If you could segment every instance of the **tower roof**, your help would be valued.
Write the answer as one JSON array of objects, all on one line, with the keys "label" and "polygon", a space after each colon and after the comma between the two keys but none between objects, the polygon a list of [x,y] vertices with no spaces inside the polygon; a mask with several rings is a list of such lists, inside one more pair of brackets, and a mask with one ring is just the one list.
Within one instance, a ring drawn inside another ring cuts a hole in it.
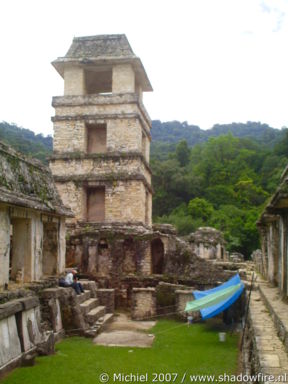
[{"label": "tower roof", "polygon": [[80,37],[75,37],[71,46],[65,56],[67,58],[81,58],[85,57],[89,58],[112,57],[127,58],[136,57],[132,50],[130,45],[125,35],[123,33],[118,35],[103,35]]},{"label": "tower roof", "polygon": [[142,63],[140,59],[134,54],[125,34],[116,34],[112,35],[102,35],[79,37],[75,37],[68,51],[64,57],[60,57],[53,61],[52,64],[63,78],[65,65],[79,65],[85,67],[98,66],[129,63],[133,66],[136,76],[144,91],[153,91],[152,87]]}]

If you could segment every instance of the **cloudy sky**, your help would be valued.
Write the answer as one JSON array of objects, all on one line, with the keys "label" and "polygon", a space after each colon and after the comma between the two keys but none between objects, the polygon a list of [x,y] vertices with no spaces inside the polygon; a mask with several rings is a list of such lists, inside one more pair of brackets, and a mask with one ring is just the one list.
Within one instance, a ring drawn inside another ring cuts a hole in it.
[{"label": "cloudy sky", "polygon": [[0,29],[1,60],[0,65],[0,120],[11,122],[39,133],[52,134],[53,128],[50,118],[54,113],[51,104],[52,95],[63,95],[63,81],[51,65],[51,61],[66,54],[74,36],[120,33],[126,34],[134,52],[141,58],[154,89],[153,93],[146,94],[144,101],[152,119],[185,121],[207,129],[218,123],[260,121],[278,129],[288,125],[288,0],[95,0],[1,0],[0,5],[1,22]]}]

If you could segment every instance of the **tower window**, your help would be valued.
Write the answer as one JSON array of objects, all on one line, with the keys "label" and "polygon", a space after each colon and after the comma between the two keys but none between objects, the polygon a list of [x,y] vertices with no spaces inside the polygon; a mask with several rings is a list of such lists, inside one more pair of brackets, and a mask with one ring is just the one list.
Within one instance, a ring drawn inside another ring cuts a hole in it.
[{"label": "tower window", "polygon": [[108,94],[112,93],[112,69],[108,70],[94,70],[90,69],[92,70],[86,70],[85,73],[85,77],[86,93],[89,94]]},{"label": "tower window", "polygon": [[105,187],[99,187],[95,188],[88,188],[87,191],[87,221],[92,222],[101,222],[105,221]]},{"label": "tower window", "polygon": [[86,125],[87,135],[87,153],[105,153],[107,150],[107,129],[106,124],[88,124]]}]

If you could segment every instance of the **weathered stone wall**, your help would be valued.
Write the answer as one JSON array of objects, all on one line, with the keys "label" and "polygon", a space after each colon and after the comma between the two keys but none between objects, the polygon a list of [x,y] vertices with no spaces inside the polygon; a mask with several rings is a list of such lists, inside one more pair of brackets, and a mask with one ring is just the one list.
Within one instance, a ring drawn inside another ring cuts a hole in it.
[{"label": "weathered stone wall", "polygon": [[10,250],[10,219],[7,207],[0,207],[0,286],[8,284],[9,280],[9,270]]},{"label": "weathered stone wall", "polygon": [[[0,366],[0,375],[2,369],[4,369],[7,364],[11,363],[17,359],[21,357],[21,347],[20,340],[18,334],[15,315],[5,317],[0,319],[0,337],[1,343]],[[5,343],[3,342],[5,339]]]},{"label": "weathered stone wall", "polygon": [[85,93],[85,76],[83,68],[79,66],[71,66],[65,68],[64,77],[64,94],[67,95],[81,95]]},{"label": "weathered stone wall", "polygon": [[133,154],[129,155],[129,154],[122,155],[117,153],[109,156],[102,155],[98,155],[81,158],[77,158],[77,152],[75,158],[66,156],[62,159],[52,159],[50,162],[50,167],[53,173],[54,177],[74,175],[76,180],[83,176],[89,175],[90,180],[94,175],[98,178],[102,175],[108,177],[117,179],[117,176],[126,175],[129,173],[131,175],[143,175],[149,185],[151,184],[151,172],[144,163],[140,154],[135,153],[133,158]]},{"label": "weathered stone wall", "polygon": [[161,281],[160,281],[156,288],[157,309],[157,313],[160,314],[174,315],[178,314],[177,301],[177,291],[183,289],[183,290],[192,289],[188,287],[183,285],[177,284],[173,284]]},{"label": "weathered stone wall", "polygon": [[113,66],[112,85],[112,92],[115,93],[124,93],[135,92],[135,75],[133,67],[129,64],[123,64],[121,65],[117,65]]},{"label": "weathered stone wall", "polygon": [[186,305],[187,302],[195,300],[191,290],[177,290],[175,291],[176,301],[176,309],[177,315],[183,318],[187,318],[187,314],[184,312]]},{"label": "weathered stone wall", "polygon": [[62,292],[62,289],[57,287],[58,288],[52,288],[46,289],[42,291],[40,296],[41,308],[41,319],[44,326],[46,330],[52,329],[55,334],[57,339],[59,334],[60,335],[64,333],[59,298]]},{"label": "weathered stone wall", "polygon": [[208,260],[198,257],[187,243],[176,238],[175,245],[175,249],[172,249],[166,253],[163,273],[168,276],[174,276],[178,281],[180,283],[191,286],[195,286],[198,289],[206,289],[211,288],[219,283],[225,281],[239,271],[245,264],[240,264],[228,262],[221,262],[212,260]]},{"label": "weathered stone wall", "polygon": [[149,161],[149,156],[148,158],[150,143],[150,127],[143,118],[140,119],[137,113],[129,114],[119,114],[117,118],[111,118],[111,114],[102,116],[95,115],[94,105],[93,107],[93,114],[91,117],[84,119],[78,119],[73,115],[77,112],[73,108],[78,109],[74,107],[71,108],[74,112],[69,118],[64,116],[62,117],[57,115],[54,119],[54,139],[53,148],[55,153],[80,152],[87,152],[87,140],[86,123],[93,124],[101,124],[105,123],[107,127],[107,152],[126,152],[128,151],[133,152],[137,151],[142,153],[142,134],[146,135],[145,148],[146,159]]},{"label": "weathered stone wall", "polygon": [[97,290],[97,296],[99,300],[100,305],[102,305],[106,307],[106,313],[114,313],[115,307],[115,290],[113,289],[103,289],[103,288]]},{"label": "weathered stone wall", "polygon": [[[107,124],[107,152],[126,152],[128,151],[133,152],[137,151],[142,153],[142,127],[141,123],[137,117],[130,117],[128,118],[124,116],[119,116],[119,119],[105,119],[97,117],[91,118],[85,121],[90,124]],[[86,129],[85,122],[84,120],[68,119],[61,120],[54,118],[54,151],[59,153],[64,152],[87,152]],[[73,139],[69,140],[71,136]]]},{"label": "weathered stone wall", "polygon": [[73,219],[68,217],[67,222],[74,222],[77,220],[81,220],[86,214],[86,197],[84,188],[77,183],[69,181],[64,183],[60,182],[55,183],[64,204],[70,207],[74,215]]},{"label": "weathered stone wall", "polygon": [[140,228],[130,225],[130,233],[128,233],[126,227],[117,227],[106,225],[86,225],[82,228],[69,230],[70,236],[67,242],[67,261],[69,265],[78,267],[83,272],[89,273],[99,277],[112,277],[117,285],[118,278],[131,274],[150,274],[151,256],[149,239],[145,239],[148,231],[142,228],[142,232],[136,232]]},{"label": "weathered stone wall", "polygon": [[138,222],[145,223],[145,187],[143,183],[138,181],[129,181],[125,183],[123,182],[116,182],[114,186],[109,190],[107,190],[106,199],[105,204],[107,201],[106,210],[106,222],[121,222],[134,221]]},{"label": "weathered stone wall", "polygon": [[[129,180],[125,181],[116,180],[112,181],[106,181],[89,183],[89,186],[93,187],[105,185],[105,223],[123,222],[138,223],[145,224],[146,214],[145,210],[146,190],[145,186],[141,180]],[[77,220],[86,221],[86,189],[82,183],[76,183],[72,181],[63,183],[57,182],[56,184],[64,203],[70,207],[75,215],[75,218],[70,220],[71,223]],[[151,216],[149,216],[147,225],[151,225]],[[149,197],[149,209],[151,212],[150,202],[152,197]],[[151,195],[149,191],[148,196]]]},{"label": "weathered stone wall", "polygon": [[187,238],[191,245],[191,247],[196,254],[201,258],[209,260],[209,259],[226,260],[225,243],[222,233],[214,228],[210,227],[199,227],[195,233],[191,233]]},{"label": "weathered stone wall", "polygon": [[155,288],[132,288],[132,300],[131,315],[132,319],[137,320],[147,320],[151,318],[156,315],[157,311],[156,310],[156,292]]},{"label": "weathered stone wall", "polygon": [[10,365],[20,364],[22,355],[29,351],[35,351],[38,345],[44,343],[47,339],[42,331],[40,320],[40,312],[39,301],[37,297],[28,297],[1,304],[0,309],[0,375]]},{"label": "weathered stone wall", "polygon": [[[19,282],[28,282],[40,279],[43,275],[43,223],[44,217],[58,224],[62,221],[62,225],[56,228],[57,246],[55,250],[55,256],[58,264],[54,271],[59,273],[63,270],[65,247],[65,228],[63,224],[65,216],[72,216],[72,211],[63,205],[52,178],[51,171],[39,162],[27,158],[13,149],[0,142],[0,267],[0,286],[8,284],[9,280],[9,263],[11,263],[11,278]],[[46,250],[49,246],[49,238],[45,243]]]},{"label": "weathered stone wall", "polygon": [[262,275],[266,279],[272,284],[277,286],[284,297],[288,295],[288,271],[287,267],[288,263],[287,233],[288,227],[288,220],[286,212],[285,210],[278,215],[265,215],[263,220],[259,226],[261,238],[261,255],[259,252],[253,255],[254,261],[255,259],[256,268]]},{"label": "weathered stone wall", "polygon": [[112,120],[107,122],[107,151],[135,151],[142,152],[142,130],[141,125],[138,119],[127,119],[124,118]]},{"label": "weathered stone wall", "polygon": [[82,120],[68,120],[64,121],[60,121],[54,122],[54,127],[53,148],[54,152],[85,152],[87,147],[85,122]]},{"label": "weathered stone wall", "polygon": [[262,252],[259,248],[258,250],[256,250],[252,253],[251,258],[253,260],[255,267],[255,271],[256,271],[262,275],[263,275],[263,257]]},{"label": "weathered stone wall", "polygon": [[[55,258],[55,273],[61,273],[65,267],[65,257],[66,241],[65,236],[66,232],[65,223],[65,219],[42,214],[29,208],[13,207],[8,208],[0,205],[0,263],[3,267],[0,273],[0,285],[9,284],[9,262],[11,257],[11,279],[21,282],[28,282],[42,278],[45,271],[45,265],[51,263]],[[53,250],[53,255],[45,252],[46,248],[51,245],[52,239],[48,237],[45,242],[43,241],[45,232],[45,227],[43,230],[43,224],[49,220],[55,224],[55,246]],[[13,240],[10,246],[10,235]],[[10,223],[12,227],[12,232],[10,233]]]}]

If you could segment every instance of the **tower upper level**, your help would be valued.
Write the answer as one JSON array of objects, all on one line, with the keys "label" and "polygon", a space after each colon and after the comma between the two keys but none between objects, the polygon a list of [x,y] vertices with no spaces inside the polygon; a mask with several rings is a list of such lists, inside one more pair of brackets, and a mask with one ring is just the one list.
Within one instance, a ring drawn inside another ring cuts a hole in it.
[{"label": "tower upper level", "polygon": [[82,95],[109,94],[136,93],[141,97],[143,92],[148,91],[152,91],[152,87],[146,73],[141,61],[133,52],[129,43],[125,35],[103,35],[73,38],[73,42],[66,55],[51,62],[58,72],[64,79],[64,95]]}]

